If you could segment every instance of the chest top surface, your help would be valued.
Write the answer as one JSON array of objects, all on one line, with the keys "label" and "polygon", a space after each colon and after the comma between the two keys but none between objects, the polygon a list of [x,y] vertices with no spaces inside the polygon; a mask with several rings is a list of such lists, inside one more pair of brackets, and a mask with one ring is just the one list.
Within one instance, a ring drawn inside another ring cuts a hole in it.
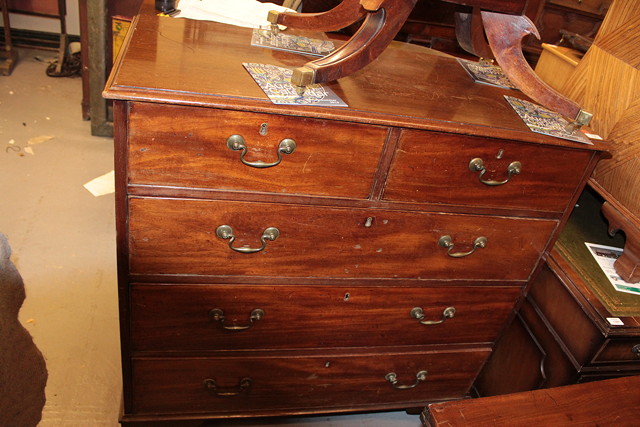
[{"label": "chest top surface", "polygon": [[453,57],[422,47],[394,41],[374,62],[360,71],[328,85],[349,107],[284,106],[272,104],[243,66],[243,62],[263,63],[292,68],[300,66],[313,59],[307,56],[251,46],[251,30],[218,23],[157,16],[152,2],[146,0],[132,26],[130,37],[116,63],[104,93],[107,98],[122,100],[158,102],[281,114],[470,134],[586,149],[602,149],[602,145],[589,146],[532,133],[505,100],[504,94],[524,98],[520,92],[475,83]]}]

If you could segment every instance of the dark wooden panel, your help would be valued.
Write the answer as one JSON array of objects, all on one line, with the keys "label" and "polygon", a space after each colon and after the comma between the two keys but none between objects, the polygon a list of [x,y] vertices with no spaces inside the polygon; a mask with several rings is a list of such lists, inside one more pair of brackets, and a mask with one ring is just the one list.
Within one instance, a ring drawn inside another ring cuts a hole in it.
[{"label": "dark wooden panel", "polygon": [[[382,148],[387,137],[387,128],[293,117],[211,109],[149,104],[133,104],[129,123],[130,143],[130,182],[137,184],[152,184],[294,194],[296,193],[357,198],[367,198],[371,191]],[[272,163],[277,161],[277,152],[280,142],[288,137],[296,142],[295,152],[283,155],[279,165],[267,168],[255,168],[240,163],[241,152],[227,148],[227,138],[234,134],[242,135],[247,147],[246,161]]]},{"label": "dark wooden panel", "polygon": [[545,266],[531,288],[530,294],[542,312],[578,363],[584,365],[589,363],[604,342],[604,337],[561,282],[551,270]]},{"label": "dark wooden panel", "polygon": [[640,337],[628,339],[616,339],[608,340],[602,351],[598,353],[594,359],[594,363],[619,362],[633,362],[637,365],[640,361]]},{"label": "dark wooden panel", "polygon": [[[204,350],[387,346],[493,342],[520,292],[517,287],[348,287],[336,285],[330,286],[234,286],[133,284],[131,292],[133,350],[168,351]],[[422,325],[409,314],[414,307],[422,307],[426,320],[440,321],[447,307],[455,307],[455,316],[440,324]],[[225,315],[224,326],[252,327],[241,331],[224,330],[222,322],[211,319],[210,310],[221,308]],[[250,322],[250,312],[258,308],[264,311],[264,316],[258,321]]]},{"label": "dark wooden panel", "polygon": [[500,396],[456,402],[438,403],[429,405],[428,418],[431,426],[507,427],[539,425],[544,426],[575,425],[628,426],[637,425],[637,416],[640,411],[640,395],[637,391],[640,384],[640,377],[627,377],[617,379]]},{"label": "dark wooden panel", "polygon": [[[576,187],[581,180],[590,160],[590,153],[582,151],[549,147],[543,148],[534,145],[449,134],[404,131],[400,139],[399,149],[394,160],[384,195],[386,200],[444,203],[498,207],[508,207],[563,212]],[[521,173],[513,175],[505,185],[491,186],[481,183],[479,179],[480,172],[470,170],[469,163],[474,158],[481,158],[487,171],[483,176],[484,180],[505,181],[508,177],[507,167],[514,161],[521,162]]]},{"label": "dark wooden panel", "polygon": [[547,324],[540,318],[533,305],[527,301],[521,308],[520,314],[530,329],[532,336],[544,350],[546,356],[541,365],[545,378],[539,388],[544,388],[555,387],[567,384],[575,383],[578,374],[577,369],[570,357],[562,346],[558,341],[552,330],[549,329]]},{"label": "dark wooden panel", "polygon": [[[381,353],[364,355],[319,354],[312,356],[272,357],[264,356],[172,359],[167,358],[145,359],[134,359],[134,411],[139,414],[192,413],[211,413],[215,414],[238,413],[248,415],[256,411],[275,411],[294,408],[300,410],[315,408],[329,411],[333,408],[350,408],[354,410],[378,403],[415,406],[434,398],[461,398],[466,394],[489,350],[483,349],[461,351]],[[251,378],[251,387],[235,396],[220,397],[206,389],[203,384],[204,379],[214,379],[224,391],[234,392],[242,378]],[[396,372],[399,385],[413,385],[416,381],[416,373],[427,370],[427,378],[413,389],[397,390],[384,377],[389,373]]]},{"label": "dark wooden panel", "polygon": [[574,382],[578,376],[577,371],[551,332],[537,314],[534,307],[526,300],[522,305],[518,316],[499,340],[487,364],[479,376],[475,387],[480,396],[492,396],[563,385]]},{"label": "dark wooden panel", "polygon": [[516,317],[513,322],[500,338],[487,363],[480,373],[474,386],[477,393],[481,396],[491,396],[538,388],[545,380],[540,368],[546,357],[546,353],[531,336],[527,326],[520,317]]},{"label": "dark wooden panel", "polygon": [[[260,203],[173,199],[131,198],[129,224],[130,240],[130,271],[139,274],[198,274],[284,277],[399,278],[493,280],[526,280],[530,275],[556,226],[557,221],[466,215],[416,213],[362,209],[346,209],[312,206],[281,205]],[[216,228],[228,224],[237,238],[233,245],[237,248],[246,245],[253,249],[261,247],[260,238],[268,227],[277,227],[281,235],[274,241],[267,241],[264,251],[250,254],[239,253],[229,248],[229,241],[216,237]],[[453,258],[437,242],[444,235],[450,235],[454,244],[452,253],[469,252],[478,237],[487,237],[486,246],[465,257]],[[371,226],[366,226],[367,218],[371,218]]]}]

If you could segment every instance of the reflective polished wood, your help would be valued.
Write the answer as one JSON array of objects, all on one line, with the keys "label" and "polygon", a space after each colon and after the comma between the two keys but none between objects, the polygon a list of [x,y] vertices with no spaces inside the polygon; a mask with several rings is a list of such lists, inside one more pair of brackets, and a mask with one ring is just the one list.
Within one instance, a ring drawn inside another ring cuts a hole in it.
[{"label": "reflective polished wood", "polygon": [[[228,418],[420,408],[428,401],[465,398],[529,280],[534,277],[606,144],[583,145],[530,132],[503,97],[515,92],[474,83],[454,58],[420,47],[395,42],[367,67],[329,85],[349,107],[287,106],[272,104],[241,65],[247,61],[297,68],[309,60],[305,56],[250,46],[251,30],[214,23],[156,16],[151,0],[144,3],[115,66],[104,94],[114,101],[117,237],[125,425],[160,425]],[[248,147],[245,158],[226,144],[231,135],[242,135]],[[284,139],[295,140],[296,150],[274,162],[278,145]],[[481,157],[487,171],[482,175],[469,164]],[[505,180],[513,161],[521,162],[522,170]],[[254,162],[275,163],[267,168],[251,167]],[[482,181],[505,182],[501,185],[488,185]]]}]

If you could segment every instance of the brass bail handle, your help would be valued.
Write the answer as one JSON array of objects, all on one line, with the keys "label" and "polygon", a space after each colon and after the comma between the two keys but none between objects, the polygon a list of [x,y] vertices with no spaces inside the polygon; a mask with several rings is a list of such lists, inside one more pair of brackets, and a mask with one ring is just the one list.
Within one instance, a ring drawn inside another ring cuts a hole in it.
[{"label": "brass bail handle", "polygon": [[280,236],[280,231],[275,227],[267,227],[260,238],[261,244],[260,248],[238,247],[234,247],[233,244],[236,238],[234,234],[231,226],[226,225],[222,225],[216,228],[216,235],[222,239],[229,239],[229,247],[233,250],[240,253],[249,254],[259,252],[266,248],[267,241],[274,241]]},{"label": "brass bail handle", "polygon": [[632,347],[631,351],[639,358],[640,358],[640,344],[636,344],[636,345]]},{"label": "brass bail handle", "polygon": [[219,397],[230,397],[237,396],[249,390],[252,384],[252,378],[246,377],[240,380],[237,386],[231,387],[220,387],[217,383],[215,379],[205,379],[203,382],[203,386],[208,390],[212,392]]},{"label": "brass bail handle", "polygon": [[421,307],[414,307],[410,312],[410,316],[415,319],[417,319],[420,324],[425,325],[435,325],[443,323],[446,319],[453,318],[455,315],[456,311],[455,307],[448,307],[443,310],[442,317],[440,320],[424,320],[425,316],[424,311]]},{"label": "brass bail handle", "polygon": [[397,374],[394,372],[387,373],[385,376],[385,380],[389,382],[395,389],[402,390],[410,389],[414,388],[421,382],[425,381],[427,377],[427,370],[420,370],[416,375],[416,381],[412,384],[406,385],[402,385],[398,384]]},{"label": "brass bail handle", "polygon": [[488,180],[482,179],[487,170],[486,169],[483,160],[480,158],[475,158],[470,161],[469,166],[469,170],[473,172],[480,172],[478,178],[480,182],[486,185],[491,186],[496,186],[503,185],[510,181],[512,177],[521,173],[522,166],[519,161],[514,161],[509,164],[507,168],[507,178],[502,181]]},{"label": "brass bail handle", "polygon": [[231,331],[240,331],[245,330],[251,328],[254,324],[254,322],[261,320],[265,314],[264,310],[258,308],[251,311],[249,319],[249,324],[244,326],[230,325],[225,325],[226,318],[225,318],[223,310],[219,308],[215,308],[209,312],[209,316],[215,321],[219,322],[223,329]]},{"label": "brass bail handle", "polygon": [[459,258],[465,257],[470,255],[476,251],[476,249],[481,249],[485,247],[488,240],[485,236],[481,236],[475,239],[471,250],[467,252],[452,252],[455,245],[450,235],[446,235],[439,238],[438,244],[439,246],[447,249],[447,253],[450,257]]},{"label": "brass bail handle", "polygon": [[277,151],[277,160],[271,163],[267,163],[260,160],[256,161],[250,162],[245,159],[248,149],[244,138],[240,135],[235,134],[228,137],[226,143],[228,148],[234,151],[241,151],[240,159],[242,163],[248,166],[256,168],[268,168],[276,166],[281,163],[284,154],[288,155],[294,152],[296,148],[295,140],[288,138],[283,139],[279,144]]}]

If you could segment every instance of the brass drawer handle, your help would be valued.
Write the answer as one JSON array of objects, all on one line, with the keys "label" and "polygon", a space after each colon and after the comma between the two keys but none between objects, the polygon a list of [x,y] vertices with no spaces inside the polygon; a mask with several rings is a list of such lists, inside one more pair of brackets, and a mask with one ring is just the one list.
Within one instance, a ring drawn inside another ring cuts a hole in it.
[{"label": "brass drawer handle", "polygon": [[225,318],[223,310],[219,308],[215,308],[210,311],[209,315],[213,320],[218,322],[222,325],[223,329],[233,331],[239,331],[248,329],[252,327],[255,322],[261,320],[265,314],[264,310],[258,308],[251,311],[249,321],[251,322],[245,326],[237,326],[233,325],[231,326],[225,325]]},{"label": "brass drawer handle", "polygon": [[279,237],[280,233],[276,227],[269,227],[265,229],[260,239],[262,244],[260,248],[238,247],[234,247],[233,244],[236,238],[233,233],[232,227],[226,225],[222,225],[216,228],[216,235],[222,239],[229,239],[229,247],[234,251],[246,254],[260,252],[266,248],[267,240],[274,241]]},{"label": "brass drawer handle", "polygon": [[244,138],[240,135],[234,134],[227,138],[227,147],[232,150],[237,151],[242,151],[240,158],[242,163],[248,166],[256,168],[267,168],[277,166],[282,160],[282,154],[290,154],[294,152],[296,148],[295,140],[288,138],[283,139],[279,144],[277,152],[278,157],[276,161],[272,163],[267,163],[260,160],[252,162],[250,162],[244,159],[248,149]]},{"label": "brass drawer handle", "polygon": [[636,344],[638,345],[633,346],[631,350],[639,359],[640,357],[640,344]]},{"label": "brass drawer handle", "polygon": [[251,378],[246,377],[241,379],[238,385],[234,387],[222,388],[218,385],[214,379],[205,379],[203,382],[204,387],[208,390],[212,392],[216,395],[220,397],[231,397],[239,395],[249,390],[251,386],[252,382]]},{"label": "brass drawer handle", "polygon": [[442,247],[447,249],[447,253],[450,257],[459,258],[465,257],[470,255],[475,252],[476,249],[481,249],[485,247],[488,241],[486,237],[482,236],[476,238],[473,244],[473,248],[467,252],[459,252],[453,253],[452,251],[455,246],[450,235],[446,235],[439,238],[438,245]]},{"label": "brass drawer handle", "polygon": [[480,172],[478,179],[484,184],[490,186],[496,186],[503,185],[510,181],[512,176],[520,174],[522,165],[519,161],[515,161],[510,163],[507,168],[507,178],[502,181],[488,180],[484,180],[483,176],[486,172],[483,160],[479,158],[475,158],[470,161],[469,165],[469,169],[473,172]]},{"label": "brass drawer handle", "polygon": [[427,376],[427,370],[421,370],[416,375],[416,380],[414,384],[408,385],[398,385],[397,374],[394,372],[390,372],[385,375],[385,379],[396,389],[402,390],[415,388],[419,383],[425,381]]},{"label": "brass drawer handle", "polygon": [[414,307],[410,312],[411,317],[418,320],[420,324],[427,325],[435,325],[443,323],[446,319],[453,318],[456,312],[455,307],[449,307],[445,308],[442,314],[442,318],[439,320],[423,320],[425,316],[422,307]]}]

